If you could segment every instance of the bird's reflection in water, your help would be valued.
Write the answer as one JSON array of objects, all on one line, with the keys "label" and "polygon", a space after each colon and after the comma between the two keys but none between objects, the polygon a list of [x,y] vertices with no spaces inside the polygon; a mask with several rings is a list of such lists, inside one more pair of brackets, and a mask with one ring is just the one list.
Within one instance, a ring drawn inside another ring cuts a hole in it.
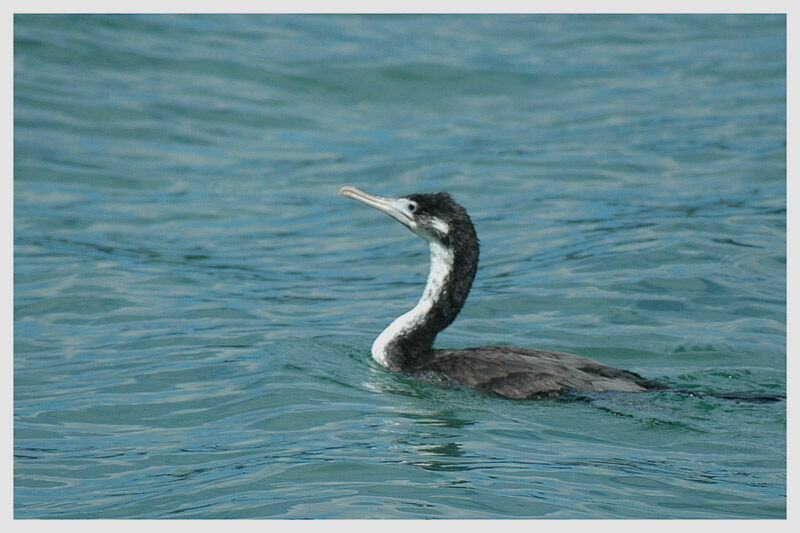
[{"label": "bird's reflection in water", "polygon": [[[389,438],[393,447],[409,457],[402,462],[428,470],[445,471],[457,471],[471,469],[469,453],[464,450],[466,428],[475,424],[475,420],[468,418],[469,409],[461,409],[454,403],[453,390],[444,389],[412,377],[389,373],[376,365],[368,380],[363,385],[374,392],[402,399],[397,404],[385,407],[392,413],[386,420],[382,431],[391,434]],[[420,400],[425,400],[426,406],[419,406]]]}]

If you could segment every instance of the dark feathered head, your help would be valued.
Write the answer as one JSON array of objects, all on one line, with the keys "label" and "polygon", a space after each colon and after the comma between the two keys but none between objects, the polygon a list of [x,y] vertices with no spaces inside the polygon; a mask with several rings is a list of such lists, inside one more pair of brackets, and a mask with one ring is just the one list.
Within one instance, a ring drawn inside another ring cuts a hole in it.
[{"label": "dark feathered head", "polygon": [[429,242],[436,241],[448,247],[455,246],[457,242],[465,239],[477,242],[477,237],[470,219],[464,207],[459,204],[446,192],[421,194],[417,193],[398,198],[392,198],[370,194],[350,185],[340,188],[339,194],[360,201],[389,215]]}]

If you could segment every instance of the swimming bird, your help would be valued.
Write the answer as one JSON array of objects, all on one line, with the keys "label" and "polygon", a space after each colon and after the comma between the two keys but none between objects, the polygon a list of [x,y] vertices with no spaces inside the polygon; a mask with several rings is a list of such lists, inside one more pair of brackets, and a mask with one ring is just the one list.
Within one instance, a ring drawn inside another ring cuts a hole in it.
[{"label": "swimming bird", "polygon": [[752,403],[771,403],[786,400],[786,394],[731,393],[704,392],[670,387],[630,371],[615,368],[582,356],[547,350],[506,346],[486,346],[464,349],[432,349],[436,335],[453,322],[466,301],[478,267],[479,243],[475,229],[466,210],[447,193],[413,194],[398,199],[371,194],[352,186],[343,186],[339,194],[362,202],[391,216],[427,242],[430,254],[430,270],[422,296],[414,308],[394,320],[374,341],[371,352],[377,362],[393,371],[419,375],[447,383],[455,383],[507,398],[522,399],[553,397],[585,398],[582,393],[609,391],[628,392],[665,391],[699,397],[707,397]]},{"label": "swimming bird", "polygon": [[427,242],[430,254],[430,270],[422,296],[415,307],[393,321],[375,340],[371,350],[373,358],[380,364],[396,372],[440,376],[446,380],[508,398],[523,399],[547,397],[591,391],[643,392],[665,389],[665,385],[632,372],[615,368],[582,356],[541,349],[506,346],[486,346],[464,349],[432,349],[436,335],[453,322],[467,299],[478,267],[479,241],[471,220],[465,209],[447,193],[417,194],[394,198],[371,194],[352,186],[343,186],[338,194],[360,201],[389,215]]}]

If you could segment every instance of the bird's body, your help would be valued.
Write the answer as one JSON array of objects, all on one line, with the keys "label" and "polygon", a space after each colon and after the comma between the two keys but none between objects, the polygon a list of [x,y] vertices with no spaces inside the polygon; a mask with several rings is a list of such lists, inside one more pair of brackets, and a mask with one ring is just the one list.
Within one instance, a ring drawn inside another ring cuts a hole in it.
[{"label": "bird's body", "polygon": [[519,399],[550,396],[568,393],[595,391],[640,392],[663,389],[664,385],[647,379],[635,373],[608,366],[591,359],[573,354],[544,350],[506,346],[483,346],[474,348],[455,350],[432,350],[430,357],[422,367],[422,371],[440,373],[461,384],[505,397]]},{"label": "bird's body", "polygon": [[466,210],[446,193],[414,194],[397,199],[373,195],[347,185],[340,190],[340,194],[360,201],[390,215],[428,242],[431,260],[430,271],[422,297],[414,308],[395,320],[376,340],[372,348],[373,359],[393,371],[415,374],[439,374],[457,383],[509,398],[521,399],[555,395],[567,392],[604,391],[639,392],[666,388],[663,384],[646,379],[632,372],[614,368],[585,357],[552,351],[504,346],[487,346],[457,350],[448,349],[434,350],[432,346],[436,335],[454,320],[465,302],[477,270],[479,251],[478,238]]}]

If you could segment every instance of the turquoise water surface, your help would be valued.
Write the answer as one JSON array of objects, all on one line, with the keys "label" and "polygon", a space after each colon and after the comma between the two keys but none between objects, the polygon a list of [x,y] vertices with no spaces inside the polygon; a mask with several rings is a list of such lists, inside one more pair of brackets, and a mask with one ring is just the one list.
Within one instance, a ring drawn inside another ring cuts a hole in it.
[{"label": "turquoise water surface", "polygon": [[575,352],[686,390],[786,394],[786,18],[772,16],[15,16],[14,22],[14,513],[16,518],[779,518],[786,516],[786,403],[754,404],[672,393],[597,395],[591,402],[513,401],[440,387],[383,370],[368,355],[372,341],[391,320],[415,304],[428,273],[424,242],[381,214],[335,194],[345,183],[388,195],[447,190],[470,211],[482,242],[481,267],[463,314],[436,340],[439,347],[510,344]]}]

